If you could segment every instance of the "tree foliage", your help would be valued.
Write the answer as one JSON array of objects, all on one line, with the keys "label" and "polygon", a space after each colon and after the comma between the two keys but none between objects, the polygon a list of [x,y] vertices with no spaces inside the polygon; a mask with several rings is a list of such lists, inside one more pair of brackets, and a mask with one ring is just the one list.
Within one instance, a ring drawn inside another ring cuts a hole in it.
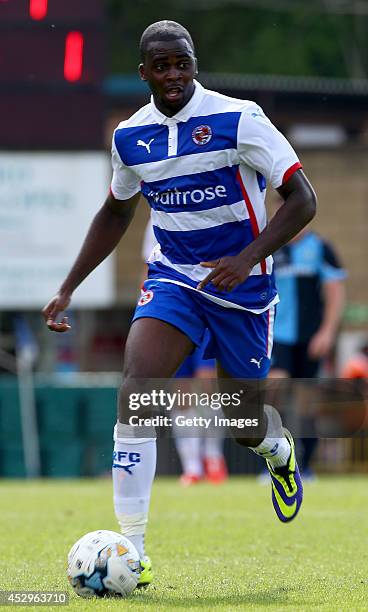
[{"label": "tree foliage", "polygon": [[123,0],[108,0],[109,39],[110,47],[110,73],[133,73],[139,61],[138,44],[140,36],[145,27],[155,21],[166,18],[178,21],[189,29],[195,42],[200,68],[205,71],[218,72],[339,77],[365,76],[367,67],[368,38],[367,33],[367,17],[354,17],[350,15],[335,15],[309,10],[307,5],[292,11],[281,11],[245,6],[229,2],[219,3],[213,9],[197,7],[192,1],[187,9],[180,0],[175,4],[166,0],[136,0],[130,3]]}]

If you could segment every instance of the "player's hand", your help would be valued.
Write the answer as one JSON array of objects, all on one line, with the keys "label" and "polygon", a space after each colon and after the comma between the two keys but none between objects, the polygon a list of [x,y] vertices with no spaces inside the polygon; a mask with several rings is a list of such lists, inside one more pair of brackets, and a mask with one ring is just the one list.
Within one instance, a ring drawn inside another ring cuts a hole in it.
[{"label": "player's hand", "polygon": [[51,331],[60,332],[65,332],[71,329],[71,327],[68,323],[68,319],[65,315],[60,322],[57,322],[56,319],[60,313],[61,313],[67,308],[69,304],[71,299],[71,295],[67,294],[59,293],[53,297],[43,309],[42,312],[44,318],[47,326]]},{"label": "player's hand", "polygon": [[309,343],[308,348],[308,354],[311,359],[317,360],[326,357],[332,348],[335,340],[335,334],[330,330],[321,328],[313,335]]},{"label": "player's hand", "polygon": [[231,291],[238,285],[246,280],[252,268],[252,266],[246,263],[243,255],[239,254],[235,256],[226,256],[214,261],[200,263],[201,267],[213,269],[197,286],[197,289],[201,290],[210,282],[220,291]]}]

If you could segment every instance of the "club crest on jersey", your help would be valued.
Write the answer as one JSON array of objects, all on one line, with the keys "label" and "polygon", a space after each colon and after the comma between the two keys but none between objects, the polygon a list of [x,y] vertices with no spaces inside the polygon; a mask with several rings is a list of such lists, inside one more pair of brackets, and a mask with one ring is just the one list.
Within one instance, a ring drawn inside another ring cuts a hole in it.
[{"label": "club crest on jersey", "polygon": [[152,290],[147,290],[143,292],[138,302],[138,306],[143,306],[150,302],[153,298],[154,295]]},{"label": "club crest on jersey", "polygon": [[192,131],[192,138],[194,143],[200,146],[207,144],[211,139],[212,137],[212,130],[210,126],[208,125],[201,125],[197,127]]}]

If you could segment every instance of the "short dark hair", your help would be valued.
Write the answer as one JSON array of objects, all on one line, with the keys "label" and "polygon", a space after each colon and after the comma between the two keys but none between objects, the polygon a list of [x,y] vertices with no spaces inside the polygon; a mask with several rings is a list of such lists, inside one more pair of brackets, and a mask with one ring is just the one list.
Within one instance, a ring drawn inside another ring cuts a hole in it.
[{"label": "short dark hair", "polygon": [[148,44],[153,41],[170,41],[184,38],[190,45],[194,54],[195,52],[193,41],[187,29],[177,22],[168,20],[162,20],[149,25],[142,34],[139,47],[141,60],[144,61],[147,51]]}]

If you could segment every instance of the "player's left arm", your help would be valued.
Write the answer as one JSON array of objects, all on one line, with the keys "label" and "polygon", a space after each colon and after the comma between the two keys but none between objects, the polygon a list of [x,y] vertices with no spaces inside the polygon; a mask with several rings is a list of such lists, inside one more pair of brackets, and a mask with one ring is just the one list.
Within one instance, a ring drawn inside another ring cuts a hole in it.
[{"label": "player's left arm", "polygon": [[295,152],[289,143],[264,114],[261,108],[253,103],[249,103],[242,113],[238,128],[238,152],[240,160],[245,166],[261,173],[283,198],[284,202],[270,222],[246,248],[235,256],[227,256],[213,262],[201,262],[201,266],[213,269],[198,286],[201,290],[211,281],[219,290],[230,291],[246,280],[254,266],[285,244],[310,222],[315,215],[317,199],[313,188],[305,175]]},{"label": "player's left arm", "polygon": [[315,216],[317,201],[316,195],[312,186],[302,170],[300,169],[295,172],[288,180],[285,184],[276,189],[284,201],[284,204],[279,207],[276,213],[265,228],[253,242],[245,249],[241,252],[245,260],[250,260],[252,267],[280,248],[298,234]]},{"label": "player's left arm", "polygon": [[308,354],[313,359],[321,359],[327,356],[331,350],[333,348],[342,318],[345,304],[345,283],[346,273],[341,264],[337,255],[333,249],[329,244],[323,243],[323,256],[321,270],[322,290],[324,307],[322,321],[320,327],[311,339],[308,348]]},{"label": "player's left arm", "polygon": [[198,285],[198,289],[202,289],[210,281],[221,291],[231,291],[239,284],[245,281],[254,266],[292,239],[304,227],[311,221],[315,214],[317,201],[313,188],[302,170],[297,170],[285,183],[277,189],[285,203],[279,209],[266,227],[253,242],[237,255],[224,257],[215,262],[202,262],[202,266],[212,268],[212,272]]}]

